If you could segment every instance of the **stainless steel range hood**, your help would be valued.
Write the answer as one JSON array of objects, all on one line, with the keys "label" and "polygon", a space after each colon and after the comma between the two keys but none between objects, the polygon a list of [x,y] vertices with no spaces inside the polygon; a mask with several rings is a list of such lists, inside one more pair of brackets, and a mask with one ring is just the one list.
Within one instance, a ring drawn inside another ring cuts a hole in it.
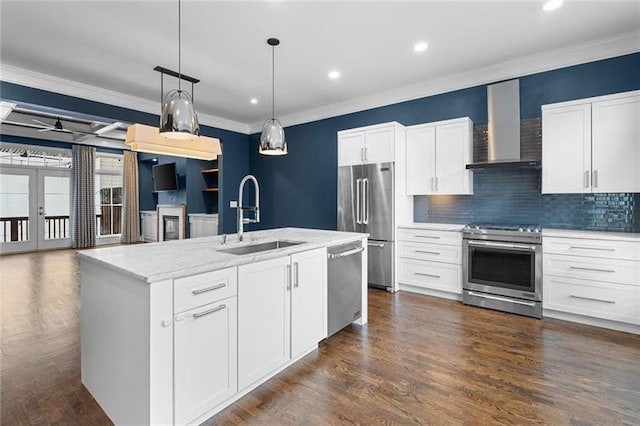
[{"label": "stainless steel range hood", "polygon": [[487,86],[488,110],[488,150],[487,161],[469,164],[465,167],[472,170],[494,168],[540,168],[540,160],[529,160],[521,158],[520,145],[520,110],[519,79],[514,79]]}]

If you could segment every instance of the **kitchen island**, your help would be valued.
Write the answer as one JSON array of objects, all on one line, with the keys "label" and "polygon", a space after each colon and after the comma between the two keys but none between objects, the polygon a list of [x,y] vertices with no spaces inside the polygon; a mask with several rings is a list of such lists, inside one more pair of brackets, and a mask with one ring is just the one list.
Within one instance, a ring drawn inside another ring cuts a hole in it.
[{"label": "kitchen island", "polygon": [[196,424],[210,417],[316,348],[319,341],[327,337],[327,248],[360,241],[362,245],[362,313],[356,324],[367,323],[366,271],[367,267],[366,234],[293,228],[246,232],[242,243],[232,234],[224,244],[224,236],[208,237],[148,244],[91,249],[80,252],[82,304],[81,327],[81,366],[82,382],[115,424]]}]

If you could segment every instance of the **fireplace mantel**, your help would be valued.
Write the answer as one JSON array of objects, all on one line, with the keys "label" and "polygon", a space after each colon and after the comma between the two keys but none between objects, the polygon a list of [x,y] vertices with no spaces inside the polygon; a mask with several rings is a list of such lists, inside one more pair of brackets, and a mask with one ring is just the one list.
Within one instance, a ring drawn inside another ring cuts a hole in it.
[{"label": "fireplace mantel", "polygon": [[164,241],[165,232],[164,225],[164,221],[163,217],[166,216],[178,217],[178,239],[182,239],[186,238],[186,207],[183,203],[182,205],[157,205],[157,235],[158,241]]}]

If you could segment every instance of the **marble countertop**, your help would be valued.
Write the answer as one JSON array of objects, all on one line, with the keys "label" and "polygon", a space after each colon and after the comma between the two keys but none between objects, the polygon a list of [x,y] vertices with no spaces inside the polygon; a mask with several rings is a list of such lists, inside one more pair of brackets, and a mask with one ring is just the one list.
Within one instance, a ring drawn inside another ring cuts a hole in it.
[{"label": "marble countertop", "polygon": [[465,224],[454,224],[432,223],[418,223],[414,222],[409,224],[398,225],[398,228],[421,229],[429,230],[448,231],[460,231],[464,228]]},{"label": "marble countertop", "polygon": [[[328,247],[355,241],[368,237],[369,234],[297,228],[279,228],[268,230],[245,232],[243,242],[237,241],[237,234],[228,235],[226,244],[222,245],[222,235],[153,243],[115,246],[77,251],[82,261],[93,261],[150,283],[167,279],[172,279],[249,263],[286,256],[295,253],[322,247]],[[278,249],[243,255],[237,255],[220,252],[219,250],[267,242],[276,240],[302,241],[305,243]]]},{"label": "marble countertop", "polygon": [[580,230],[560,229],[543,228],[542,233],[543,237],[577,238],[588,239],[606,240],[623,241],[640,242],[640,234],[636,233],[613,232],[595,231]]}]

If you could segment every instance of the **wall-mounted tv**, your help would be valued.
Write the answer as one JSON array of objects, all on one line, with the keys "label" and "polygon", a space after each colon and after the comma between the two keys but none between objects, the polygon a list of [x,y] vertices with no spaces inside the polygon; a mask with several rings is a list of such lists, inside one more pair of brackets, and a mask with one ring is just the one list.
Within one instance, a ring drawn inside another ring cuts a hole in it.
[{"label": "wall-mounted tv", "polygon": [[176,170],[176,163],[166,163],[168,164],[156,165],[152,166],[152,172],[154,184],[154,191],[158,192],[161,191],[174,191],[178,189],[178,186]]}]

